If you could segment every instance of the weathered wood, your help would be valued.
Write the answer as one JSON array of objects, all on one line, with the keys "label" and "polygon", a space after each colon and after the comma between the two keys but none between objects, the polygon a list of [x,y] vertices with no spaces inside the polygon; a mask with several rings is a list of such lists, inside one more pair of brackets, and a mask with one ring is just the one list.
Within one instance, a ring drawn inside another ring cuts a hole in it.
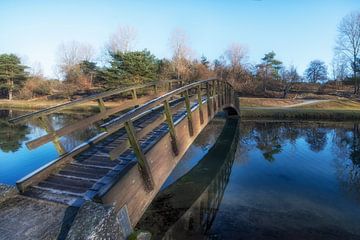
[{"label": "weathered wood", "polygon": [[138,101],[130,100],[126,102],[125,102],[118,107],[111,108],[105,111],[81,120],[52,132],[33,140],[27,142],[26,145],[29,149],[34,149],[46,143],[54,140],[59,137],[67,135],[75,131],[76,131],[84,129],[97,122],[121,111],[137,105],[143,101],[137,100]]},{"label": "weathered wood", "polygon": [[146,153],[147,160],[151,163],[151,170],[153,174],[155,186],[154,190],[150,193],[146,192],[143,188],[141,181],[141,177],[135,166],[131,168],[115,185],[106,192],[99,196],[104,204],[114,204],[116,209],[120,209],[122,206],[127,205],[132,226],[135,226],[146,209],[156,195],[162,185],[183,155],[194,140],[211,119],[207,117],[207,105],[205,102],[204,107],[204,124],[200,125],[198,109],[194,110],[194,120],[195,130],[194,134],[191,138],[188,133],[188,123],[186,118],[176,124],[176,132],[179,139],[179,156],[173,156],[172,147],[169,143],[171,137],[169,132],[152,148]]},{"label": "weathered wood", "polygon": [[132,97],[132,99],[137,100],[137,94],[136,89],[132,89],[131,91]]},{"label": "weathered wood", "polygon": [[131,121],[128,121],[124,123],[130,144],[133,150],[138,161],[138,165],[139,171],[143,179],[146,190],[151,191],[154,189],[154,184],[153,179],[149,165],[143,152],[136,136],[136,134],[133,125]]},{"label": "weathered wood", "polygon": [[120,125],[138,115],[143,112],[152,108],[160,104],[165,100],[167,100],[171,98],[171,97],[184,91],[195,87],[200,84],[215,80],[215,78],[210,78],[212,79],[203,80],[196,82],[190,84],[178,89],[176,89],[170,92],[150,101],[143,105],[133,110],[128,112],[123,115],[112,120],[102,125],[102,127],[106,128],[106,129],[114,127],[116,125]]},{"label": "weathered wood", "polygon": [[97,99],[97,100],[100,111],[101,113],[102,111],[102,113],[106,111],[105,103],[104,102],[102,98],[101,98]]},{"label": "weathered wood", "polygon": [[15,124],[25,121],[25,120],[41,116],[47,114],[60,111],[64,109],[73,107],[87,102],[96,100],[100,98],[104,98],[130,91],[134,89],[138,89],[150,87],[157,83],[152,82],[152,83],[145,84],[136,86],[132,86],[124,88],[111,90],[102,93],[96,94],[76,100],[56,105],[55,106],[44,109],[34,112],[29,113],[9,120],[10,123]]},{"label": "weathered wood", "polygon": [[204,122],[203,112],[202,105],[202,96],[201,85],[198,85],[197,92],[197,97],[199,108],[199,114],[200,124],[203,124]]},{"label": "weathered wood", "polygon": [[178,155],[179,151],[178,150],[178,145],[176,137],[175,128],[173,121],[172,115],[170,110],[170,106],[168,100],[165,100],[163,104],[164,105],[164,109],[167,123],[168,123],[169,131],[171,136],[171,140],[173,151],[175,155]]},{"label": "weathered wood", "polygon": [[[162,114],[144,128],[140,131],[135,133],[137,134],[136,135],[137,139],[141,139],[144,137],[163,122],[164,122],[165,118],[163,114]],[[122,143],[111,151],[110,150],[109,156],[110,154],[110,159],[113,160],[115,159],[129,148],[129,142],[126,140],[125,139]]]},{"label": "weathered wood", "polygon": [[106,133],[101,133],[96,136],[90,139],[84,143],[78,146],[71,151],[50,162],[19,180],[15,183],[20,192],[23,192],[28,186],[36,184],[45,179],[52,173],[59,169],[73,160],[73,157],[89,148],[89,147],[103,139],[109,135]]},{"label": "weathered wood", "polygon": [[184,93],[185,99],[185,103],[187,114],[188,121],[189,127],[189,132],[190,136],[193,136],[194,132],[193,125],[192,114],[190,102],[189,97],[187,89]]},{"label": "weathered wood", "polygon": [[206,82],[206,94],[208,110],[208,115],[209,117],[212,116],[212,108],[211,99],[210,90],[210,86],[209,82]]}]

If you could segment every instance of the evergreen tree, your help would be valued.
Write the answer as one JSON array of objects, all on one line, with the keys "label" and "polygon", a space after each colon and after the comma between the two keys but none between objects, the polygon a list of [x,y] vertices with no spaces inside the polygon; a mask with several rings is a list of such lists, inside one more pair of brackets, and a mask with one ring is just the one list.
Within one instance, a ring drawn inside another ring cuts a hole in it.
[{"label": "evergreen tree", "polygon": [[13,54],[1,54],[0,57],[0,88],[7,93],[9,101],[10,100],[12,100],[13,96],[13,91],[18,90],[25,81],[27,76],[27,73],[25,72],[26,66],[22,65],[20,59],[20,58]]},{"label": "evergreen tree", "polygon": [[207,58],[203,55],[201,57],[201,64],[205,66],[207,68],[209,68],[209,65],[210,63]]},{"label": "evergreen tree", "polygon": [[276,59],[275,58],[275,54],[276,55],[274,51],[272,51],[268,53],[261,59],[262,63],[258,65],[257,64],[258,72],[258,76],[259,74],[263,81],[263,90],[266,91],[266,85],[269,80],[276,80],[280,79],[280,77],[279,72],[282,67],[282,62]]},{"label": "evergreen tree", "polygon": [[156,80],[159,65],[157,59],[146,49],[142,51],[126,52],[117,52],[111,54],[110,67],[104,68],[101,72],[101,79],[107,86],[112,87],[125,86],[137,84],[141,84],[147,82]]}]

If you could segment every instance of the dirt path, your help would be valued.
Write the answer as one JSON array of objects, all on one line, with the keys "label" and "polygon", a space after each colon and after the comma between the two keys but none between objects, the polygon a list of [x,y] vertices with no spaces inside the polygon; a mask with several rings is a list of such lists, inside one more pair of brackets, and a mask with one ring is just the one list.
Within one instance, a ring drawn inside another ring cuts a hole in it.
[{"label": "dirt path", "polygon": [[281,106],[263,107],[241,107],[241,101],[240,104],[240,109],[245,109],[243,110],[250,109],[260,109],[258,110],[265,109],[282,109],[293,108],[301,106],[314,104],[326,102],[333,101],[331,100],[304,100],[303,102],[289,105]]},{"label": "dirt path", "polygon": [[283,108],[291,108],[301,106],[314,104],[319,103],[328,102],[332,100],[304,100],[304,102],[290,105],[284,106],[280,106]]}]

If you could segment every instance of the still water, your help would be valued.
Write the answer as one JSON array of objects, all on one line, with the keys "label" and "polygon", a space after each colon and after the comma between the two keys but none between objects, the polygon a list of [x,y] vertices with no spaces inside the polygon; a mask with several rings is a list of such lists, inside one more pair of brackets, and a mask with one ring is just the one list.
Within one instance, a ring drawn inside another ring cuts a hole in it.
[{"label": "still water", "polygon": [[137,228],[150,231],[156,239],[360,239],[360,123],[291,122],[247,121],[236,122],[234,119],[227,122],[222,132],[218,130],[221,119],[210,124],[196,141],[169,178],[138,224]]},{"label": "still water", "polygon": [[98,131],[93,125],[82,132],[77,132],[68,136],[62,137],[56,141],[50,142],[42,146],[32,150],[28,149],[25,144],[28,141],[47,134],[51,129],[56,130],[71,123],[79,121],[86,116],[84,114],[72,113],[51,114],[46,122],[37,120],[33,120],[19,125],[11,126],[7,123],[7,119],[27,113],[23,111],[4,109],[0,111],[0,183],[14,185],[18,180],[47,163],[55,159],[62,154],[72,149],[90,137],[94,136]]}]

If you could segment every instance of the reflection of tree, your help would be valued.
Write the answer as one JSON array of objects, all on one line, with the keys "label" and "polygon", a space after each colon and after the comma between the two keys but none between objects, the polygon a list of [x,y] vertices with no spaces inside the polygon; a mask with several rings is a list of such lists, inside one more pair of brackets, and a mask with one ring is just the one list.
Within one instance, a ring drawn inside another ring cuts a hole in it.
[{"label": "reflection of tree", "polygon": [[257,148],[262,151],[263,155],[265,159],[271,162],[275,160],[274,155],[279,153],[282,151],[281,144],[281,140],[279,136],[280,136],[281,128],[278,127],[277,124],[271,123],[262,123],[264,124],[257,125],[256,132],[256,136],[255,134],[254,138],[257,144]]},{"label": "reflection of tree", "polygon": [[354,124],[353,131],[353,138],[350,147],[350,159],[351,159],[353,164],[356,165],[360,165],[360,135],[359,124]]},{"label": "reflection of tree", "polygon": [[312,128],[310,128],[306,129],[305,138],[306,141],[309,145],[311,150],[315,152],[319,152],[323,150],[325,147],[327,142],[327,138],[326,133],[327,135],[327,130],[323,128],[310,127]]},{"label": "reflection of tree", "polygon": [[347,191],[354,194],[359,201],[360,199],[360,134],[359,123],[354,123],[352,130],[352,134],[348,134],[344,131],[337,138],[342,139],[341,143],[346,143],[348,150],[343,152],[342,156],[348,155],[349,159],[338,158],[336,166],[339,178],[341,182],[341,186]]},{"label": "reflection of tree", "polygon": [[0,120],[0,149],[4,152],[15,152],[20,149],[21,146],[23,142],[27,140],[26,136],[30,131],[28,127],[24,125],[17,125],[11,126],[8,122],[4,120]]}]

